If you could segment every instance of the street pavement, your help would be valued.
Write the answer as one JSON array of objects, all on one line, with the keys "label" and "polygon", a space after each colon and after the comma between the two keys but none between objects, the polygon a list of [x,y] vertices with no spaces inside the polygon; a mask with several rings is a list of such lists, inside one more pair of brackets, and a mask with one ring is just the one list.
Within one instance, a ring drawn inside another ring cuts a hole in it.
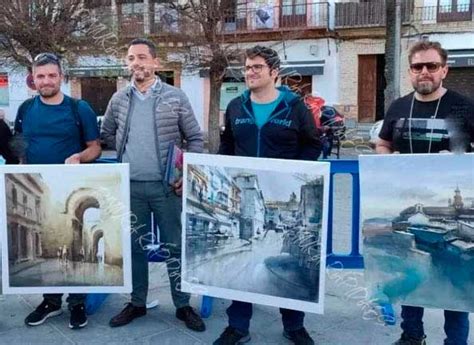
[{"label": "street pavement", "polygon": [[[150,285],[149,302],[158,299],[159,306],[149,310],[147,316],[141,318],[124,327],[112,328],[108,326],[109,319],[122,309],[129,298],[127,294],[118,294],[110,295],[99,310],[93,315],[89,316],[89,323],[85,329],[71,331],[68,327],[69,313],[64,303],[64,313],[60,316],[47,320],[43,325],[35,327],[24,326],[23,320],[41,301],[41,295],[8,295],[0,296],[0,344],[32,344],[36,345],[77,344],[140,344],[185,345],[212,344],[227,325],[225,310],[230,301],[215,298],[212,315],[206,321],[207,331],[199,333],[188,330],[181,321],[175,318],[169,290],[169,286],[165,264],[153,262],[150,266]],[[397,322],[395,326],[386,326],[371,308],[362,270],[338,270],[330,269],[326,274],[325,313],[320,315],[306,313],[305,326],[317,344],[342,345],[390,344],[398,338],[400,333],[399,322],[400,307],[396,306]],[[350,193],[351,177],[344,175],[337,178],[335,184],[335,201],[334,252],[344,254],[350,251]],[[277,308],[255,305],[250,331],[252,339],[249,344],[269,344],[284,345],[292,343],[282,337],[281,317]],[[443,328],[444,319],[442,310],[426,309],[424,319],[427,344],[443,344],[444,333]],[[342,150],[342,158],[354,159],[357,155],[353,148]],[[199,308],[201,298],[193,295],[192,305]],[[474,344],[474,336],[471,335],[469,344]]]}]

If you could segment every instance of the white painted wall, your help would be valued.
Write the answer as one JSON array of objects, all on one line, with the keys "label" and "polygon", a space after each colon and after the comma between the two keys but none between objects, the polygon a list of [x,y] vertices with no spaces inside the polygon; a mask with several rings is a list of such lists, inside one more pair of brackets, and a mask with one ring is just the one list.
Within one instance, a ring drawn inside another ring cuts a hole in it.
[{"label": "white painted wall", "polygon": [[339,97],[339,70],[338,66],[339,62],[339,55],[336,50],[337,48],[334,40],[320,40],[320,46],[325,46],[318,50],[324,53],[323,59],[325,60],[324,71],[324,75],[313,75],[313,91],[316,91],[321,97],[325,99],[326,104],[330,105],[342,103]]},{"label": "white painted wall", "polygon": [[28,89],[26,83],[27,71],[18,69],[19,70],[8,70],[8,69],[4,71],[8,74],[9,101],[9,106],[0,106],[0,109],[4,110],[6,114],[6,119],[9,121],[14,121],[16,114],[18,108],[21,103],[28,98]]},{"label": "white painted wall", "polygon": [[181,76],[181,88],[185,93],[189,99],[197,120],[202,130],[204,127],[204,78],[200,78],[198,73],[186,74],[184,72]]},{"label": "white painted wall", "polygon": [[432,34],[428,34],[430,41],[437,41],[441,43],[442,47],[448,50],[465,49],[474,49],[474,32],[468,32],[464,33],[452,33]]}]

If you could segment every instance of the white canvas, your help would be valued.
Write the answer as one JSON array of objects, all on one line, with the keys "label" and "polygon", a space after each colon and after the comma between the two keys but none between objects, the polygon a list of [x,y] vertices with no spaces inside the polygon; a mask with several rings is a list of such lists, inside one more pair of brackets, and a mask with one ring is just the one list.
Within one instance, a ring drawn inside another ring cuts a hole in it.
[{"label": "white canvas", "polygon": [[18,165],[0,166],[0,227],[2,239],[2,278],[3,292],[7,294],[50,293],[125,293],[131,291],[130,211],[129,198],[129,164],[85,164],[83,165]]},{"label": "white canvas", "polygon": [[184,159],[182,262],[182,289],[188,292],[315,313],[323,313],[329,182],[329,163],[186,153]]},{"label": "white canvas", "polygon": [[385,302],[424,307],[474,312],[474,296],[472,292],[474,288],[474,154],[397,155],[373,155],[360,157],[360,167],[362,226],[364,241],[364,259],[366,271],[366,279],[374,299]]}]

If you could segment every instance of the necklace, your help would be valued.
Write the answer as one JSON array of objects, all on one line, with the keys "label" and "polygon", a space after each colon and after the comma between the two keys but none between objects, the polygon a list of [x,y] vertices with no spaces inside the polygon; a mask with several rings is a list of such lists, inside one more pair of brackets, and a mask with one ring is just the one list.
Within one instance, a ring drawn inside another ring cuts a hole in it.
[{"label": "necklace", "polygon": [[[412,119],[414,106],[415,98],[415,94],[414,92],[412,99],[410,110],[409,119],[409,137],[410,151],[412,155],[413,153],[412,132]],[[435,124],[433,123],[431,127],[431,131],[429,145],[428,153],[431,153],[432,140],[434,131],[434,128]],[[441,100],[444,95],[442,95],[438,100],[434,115],[430,117],[432,118],[430,119],[436,119],[438,112]]]}]

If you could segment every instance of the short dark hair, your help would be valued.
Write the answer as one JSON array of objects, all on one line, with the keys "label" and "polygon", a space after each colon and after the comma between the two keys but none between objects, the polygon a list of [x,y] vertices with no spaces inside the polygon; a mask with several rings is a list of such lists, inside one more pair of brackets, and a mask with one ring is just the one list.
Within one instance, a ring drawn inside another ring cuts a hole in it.
[{"label": "short dark hair", "polygon": [[447,50],[444,49],[439,42],[433,41],[428,41],[422,40],[424,41],[419,41],[412,46],[409,51],[408,59],[410,64],[411,64],[413,56],[417,53],[422,51],[426,51],[431,49],[436,50],[441,58],[442,65],[446,65],[448,54]]},{"label": "short dark hair", "polygon": [[251,48],[247,49],[245,53],[245,57],[252,59],[256,57],[262,57],[265,61],[265,62],[271,70],[275,69],[276,70],[280,70],[280,59],[277,52],[270,48],[258,45]]},{"label": "short dark hair", "polygon": [[137,39],[133,39],[129,44],[129,48],[133,45],[144,45],[148,46],[149,50],[150,53],[153,58],[156,58],[157,56],[157,48],[155,44],[150,40],[145,38],[135,38]]},{"label": "short dark hair", "polygon": [[41,53],[35,56],[32,63],[32,68],[42,66],[49,64],[53,64],[57,66],[60,72],[61,73],[62,73],[61,60],[61,58],[57,55],[53,53],[49,53],[45,52],[47,53]]}]

